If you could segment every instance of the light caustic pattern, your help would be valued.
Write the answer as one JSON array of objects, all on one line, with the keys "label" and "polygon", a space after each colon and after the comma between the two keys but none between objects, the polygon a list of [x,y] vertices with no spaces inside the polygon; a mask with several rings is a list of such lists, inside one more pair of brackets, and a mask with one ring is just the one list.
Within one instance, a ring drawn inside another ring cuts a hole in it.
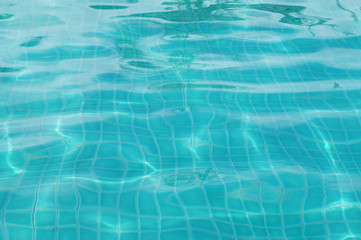
[{"label": "light caustic pattern", "polygon": [[0,0],[0,239],[160,239],[164,240],[191,239],[323,239],[342,240],[361,239],[361,127],[360,123],[361,95],[361,4],[355,0],[292,1],[288,0],[46,0]]}]

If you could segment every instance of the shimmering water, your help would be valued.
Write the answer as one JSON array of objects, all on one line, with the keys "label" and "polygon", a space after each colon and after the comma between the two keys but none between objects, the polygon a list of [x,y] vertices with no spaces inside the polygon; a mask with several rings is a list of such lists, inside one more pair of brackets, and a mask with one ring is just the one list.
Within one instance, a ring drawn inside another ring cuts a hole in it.
[{"label": "shimmering water", "polygon": [[151,239],[174,240],[197,239],[323,239],[342,240],[361,239],[361,2],[354,0],[231,0],[22,0],[0,0],[0,239],[85,239]]}]

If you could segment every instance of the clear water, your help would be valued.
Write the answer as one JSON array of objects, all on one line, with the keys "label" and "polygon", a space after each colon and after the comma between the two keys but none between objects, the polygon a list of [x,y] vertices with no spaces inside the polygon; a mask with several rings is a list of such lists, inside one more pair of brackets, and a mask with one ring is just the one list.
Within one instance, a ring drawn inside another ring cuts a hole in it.
[{"label": "clear water", "polygon": [[237,0],[86,0],[0,0],[0,189],[1,239],[118,239],[182,239],[341,239],[361,239],[361,15],[360,2],[355,0]]}]

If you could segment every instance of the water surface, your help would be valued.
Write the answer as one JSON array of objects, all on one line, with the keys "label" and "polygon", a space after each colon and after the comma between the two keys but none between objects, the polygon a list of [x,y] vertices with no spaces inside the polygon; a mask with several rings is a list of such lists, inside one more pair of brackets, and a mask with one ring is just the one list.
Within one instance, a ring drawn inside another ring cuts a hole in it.
[{"label": "water surface", "polygon": [[360,120],[361,98],[361,3],[355,0],[318,1],[268,0],[239,1],[223,0],[89,0],[36,0],[28,1],[0,0],[0,239],[171,239],[280,239],[361,239],[361,131]]}]

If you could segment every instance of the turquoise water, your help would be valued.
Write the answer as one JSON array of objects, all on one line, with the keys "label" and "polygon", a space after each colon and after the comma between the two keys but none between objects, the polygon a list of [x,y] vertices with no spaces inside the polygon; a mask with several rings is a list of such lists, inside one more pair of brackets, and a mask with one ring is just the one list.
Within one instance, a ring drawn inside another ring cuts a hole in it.
[{"label": "turquoise water", "polygon": [[361,3],[355,0],[237,0],[61,0],[0,0],[0,239],[85,239],[117,239],[207,240],[218,239],[306,239],[361,240]]}]

